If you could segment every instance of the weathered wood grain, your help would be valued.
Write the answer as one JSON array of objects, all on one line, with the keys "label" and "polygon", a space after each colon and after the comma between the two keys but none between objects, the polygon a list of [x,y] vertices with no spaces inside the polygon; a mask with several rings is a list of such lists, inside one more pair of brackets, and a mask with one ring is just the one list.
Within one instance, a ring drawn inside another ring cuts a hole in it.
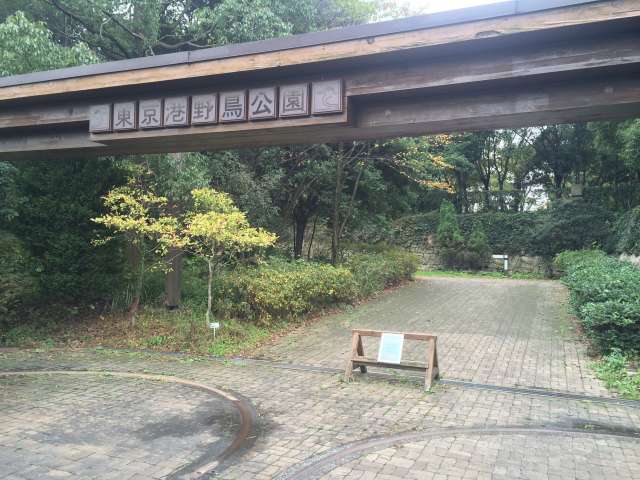
[{"label": "weathered wood grain", "polygon": [[486,38],[507,37],[518,34],[551,30],[638,17],[640,13],[640,4],[635,0],[619,0],[570,7],[472,22],[334,43],[202,62],[136,70],[0,88],[0,101],[94,91],[102,89],[150,84],[178,79],[189,79],[261,71],[272,69],[360,58],[464,42],[481,41]]}]

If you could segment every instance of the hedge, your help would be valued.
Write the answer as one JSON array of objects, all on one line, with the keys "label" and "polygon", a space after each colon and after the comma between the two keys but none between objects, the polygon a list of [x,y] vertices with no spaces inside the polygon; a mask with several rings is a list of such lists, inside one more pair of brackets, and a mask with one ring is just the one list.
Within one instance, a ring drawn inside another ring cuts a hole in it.
[{"label": "hedge", "polygon": [[603,352],[607,353],[617,349],[636,354],[640,352],[640,270],[631,264],[607,256],[603,251],[593,250],[591,251],[565,252],[557,256],[556,264],[564,273],[563,280],[570,290],[571,304],[582,324],[586,333]]},{"label": "hedge", "polygon": [[14,236],[5,232],[0,231],[0,324],[13,309],[30,298],[35,293],[35,280],[32,271],[32,261],[29,257],[24,247],[18,239]]},{"label": "hedge", "polygon": [[627,212],[621,216],[616,226],[616,244],[615,248],[618,253],[624,253],[636,255],[640,255],[640,207],[636,207],[636,208]]},{"label": "hedge", "polygon": [[397,249],[392,249],[381,253],[352,253],[347,255],[347,259],[342,266],[335,267],[331,265],[302,261],[293,262],[280,259],[273,259],[258,267],[245,267],[222,275],[215,284],[216,314],[222,317],[232,317],[254,320],[264,323],[269,323],[276,319],[295,319],[314,311],[333,306],[355,302],[412,277],[419,264],[419,259],[416,255]]},{"label": "hedge", "polygon": [[[517,254],[530,253],[534,250],[533,239],[535,232],[539,230],[545,219],[545,212],[510,213],[495,212],[491,213],[463,214],[458,216],[460,228],[467,239],[470,235],[476,222],[485,233],[490,247],[493,253],[508,254],[513,255]],[[395,222],[393,237],[390,241],[397,245],[409,248],[424,245],[425,239],[430,235],[435,235],[438,224],[438,212],[429,212],[429,213],[405,217]]]},{"label": "hedge", "polygon": [[[618,224],[618,236],[621,240],[616,240],[616,214],[600,206],[574,199],[555,202],[552,208],[535,212],[491,212],[456,215],[464,238],[470,238],[475,225],[486,234],[491,252],[497,254],[522,255],[540,255],[550,259],[562,251],[589,248],[601,248],[613,253],[618,241],[618,248],[629,253],[640,247],[640,210],[634,214],[628,213]],[[431,235],[435,236],[438,228],[438,211],[401,218],[396,221],[389,242],[401,246],[409,248],[423,246],[426,239]]]}]

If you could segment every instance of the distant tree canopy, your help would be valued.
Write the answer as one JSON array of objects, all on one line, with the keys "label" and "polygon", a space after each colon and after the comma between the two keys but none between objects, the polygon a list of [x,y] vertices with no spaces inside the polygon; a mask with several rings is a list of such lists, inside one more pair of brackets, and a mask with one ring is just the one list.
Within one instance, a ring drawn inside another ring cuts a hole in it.
[{"label": "distant tree canopy", "polygon": [[29,19],[21,10],[6,19],[4,23],[0,24],[0,76],[4,76],[78,65],[79,64],[94,63],[98,61],[98,56],[82,42],[75,43],[71,46],[64,46],[56,42],[52,33],[43,22],[35,22]]},{"label": "distant tree canopy", "polygon": [[189,50],[224,44],[258,40],[349,25],[366,21],[376,12],[376,3],[364,0],[139,0],[134,2],[119,0],[7,0],[8,4],[1,8],[0,15],[10,16],[17,10],[24,10],[30,19],[45,22],[59,44],[64,45],[84,43],[103,59],[119,59]]},{"label": "distant tree canopy", "polygon": [[[132,278],[126,264],[133,257],[125,241],[96,246],[91,242],[106,231],[89,219],[101,217],[106,211],[100,197],[131,180],[132,165],[143,166],[151,174],[157,195],[167,199],[167,212],[178,216],[187,212],[193,189],[211,188],[229,194],[251,224],[278,234],[278,251],[291,257],[339,260],[344,243],[387,239],[396,218],[438,210],[443,199],[451,202],[450,213],[499,212],[510,215],[549,207],[576,185],[583,186],[585,201],[620,213],[640,204],[640,120],[572,125],[557,125],[375,141],[312,145],[288,145],[269,148],[93,159],[25,160],[0,163],[0,232],[30,265],[36,279],[21,282],[44,298],[108,300]],[[90,63],[182,51],[283,36],[362,23],[394,12],[375,0],[5,0],[0,3],[0,76]],[[555,239],[565,223],[549,224],[548,234]],[[484,243],[478,230],[473,241],[481,251]]]}]

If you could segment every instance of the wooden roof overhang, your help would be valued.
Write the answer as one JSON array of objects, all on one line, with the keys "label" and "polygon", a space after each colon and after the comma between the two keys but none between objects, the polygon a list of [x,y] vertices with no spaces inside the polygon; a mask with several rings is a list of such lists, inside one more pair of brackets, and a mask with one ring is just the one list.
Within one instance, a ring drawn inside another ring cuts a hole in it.
[{"label": "wooden roof overhang", "polygon": [[[520,0],[442,13],[259,42],[0,78],[0,158],[81,153],[97,155],[205,150],[281,144],[325,142],[578,121],[640,115],[640,0],[591,1],[577,0]],[[296,82],[311,82],[326,79],[343,79],[346,108],[340,115],[281,119],[269,121],[98,134],[89,133],[89,107],[97,103],[140,99],[155,95],[166,96],[209,89],[223,90]]]}]

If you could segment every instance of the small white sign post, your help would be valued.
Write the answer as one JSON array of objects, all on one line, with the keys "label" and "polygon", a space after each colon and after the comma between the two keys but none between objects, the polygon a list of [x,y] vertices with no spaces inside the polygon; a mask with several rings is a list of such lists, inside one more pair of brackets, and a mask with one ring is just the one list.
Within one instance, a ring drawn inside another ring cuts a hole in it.
[{"label": "small white sign post", "polygon": [[214,336],[214,340],[215,340],[217,328],[218,330],[220,327],[220,323],[218,322],[212,322],[210,323],[209,324],[209,328],[213,330]]},{"label": "small white sign post", "polygon": [[492,255],[492,258],[498,260],[503,260],[503,269],[506,273],[508,271],[509,265],[509,256],[507,255]]}]

